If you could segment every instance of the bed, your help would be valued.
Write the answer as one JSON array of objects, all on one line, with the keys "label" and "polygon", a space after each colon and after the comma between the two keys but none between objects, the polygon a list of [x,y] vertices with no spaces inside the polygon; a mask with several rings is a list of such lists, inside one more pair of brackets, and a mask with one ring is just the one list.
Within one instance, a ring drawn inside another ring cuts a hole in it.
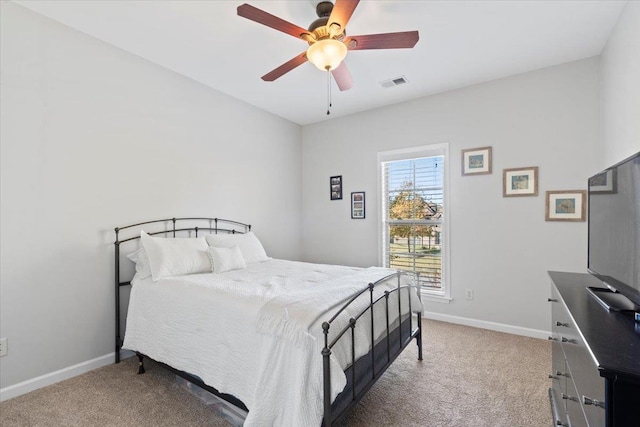
[{"label": "bed", "polygon": [[[144,356],[154,360],[183,377],[247,411],[246,426],[271,425],[337,425],[409,343],[415,339],[418,349],[418,359],[422,360],[420,281],[392,270],[374,267],[363,268],[305,263],[268,258],[248,224],[215,218],[172,218],[144,222],[116,228],[115,253],[116,323],[116,363],[120,360],[120,349],[135,350],[140,360],[139,374],[144,372]],[[131,285],[124,339],[121,335],[121,287]],[[135,275],[128,263],[121,262],[126,257],[135,262]],[[121,281],[121,275],[134,275],[130,281]]]}]

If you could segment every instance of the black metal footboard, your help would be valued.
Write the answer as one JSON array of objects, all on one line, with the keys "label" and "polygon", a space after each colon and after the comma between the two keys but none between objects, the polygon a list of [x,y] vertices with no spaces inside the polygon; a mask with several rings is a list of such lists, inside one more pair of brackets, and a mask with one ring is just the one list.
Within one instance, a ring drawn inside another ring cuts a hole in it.
[{"label": "black metal footboard", "polygon": [[[408,293],[415,290],[420,299],[420,282],[417,276],[416,285],[401,285],[401,272],[380,279],[355,295],[328,321],[322,324],[324,335],[323,361],[324,413],[323,426],[329,426],[339,424],[349,412],[382,375],[407,345],[415,338],[418,348],[418,360],[422,360],[422,346],[421,313],[417,313],[417,326],[413,327],[411,300],[409,295],[408,302],[409,306],[403,314],[400,291],[406,288]],[[347,386],[331,403],[331,382],[330,359],[333,348],[342,338],[351,339],[351,364],[345,371],[347,378]],[[329,343],[329,333],[332,323],[343,313],[346,308],[367,291],[369,291],[369,305],[349,320],[349,324],[340,331],[333,340]],[[371,351],[357,360],[355,353],[355,327],[363,322],[370,322]],[[374,308],[377,304],[384,304],[386,316],[386,333],[376,344],[376,334],[374,328]],[[374,299],[374,287],[393,279],[397,277],[397,287]],[[392,329],[390,319],[391,310],[396,310],[398,314],[398,326]],[[389,301],[390,296],[397,292],[397,307],[391,307]]]}]

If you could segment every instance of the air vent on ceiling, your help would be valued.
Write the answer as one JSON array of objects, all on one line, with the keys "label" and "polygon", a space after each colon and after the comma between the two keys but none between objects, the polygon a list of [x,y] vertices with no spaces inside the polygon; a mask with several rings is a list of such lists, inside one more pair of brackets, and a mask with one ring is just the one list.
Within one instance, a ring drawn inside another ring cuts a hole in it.
[{"label": "air vent on ceiling", "polygon": [[387,80],[380,82],[380,85],[385,88],[388,88],[401,85],[408,83],[408,81],[405,76],[401,76],[399,77]]}]

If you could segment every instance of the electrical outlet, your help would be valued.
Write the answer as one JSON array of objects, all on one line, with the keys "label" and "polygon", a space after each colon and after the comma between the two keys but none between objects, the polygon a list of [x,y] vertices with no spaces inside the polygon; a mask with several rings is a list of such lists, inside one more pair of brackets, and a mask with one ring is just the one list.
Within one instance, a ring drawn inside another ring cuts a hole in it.
[{"label": "electrical outlet", "polygon": [[466,299],[469,300],[473,300],[473,289],[466,289]]},{"label": "electrical outlet", "polygon": [[4,338],[0,339],[0,357],[2,356],[6,356],[8,353],[8,349],[7,338]]}]

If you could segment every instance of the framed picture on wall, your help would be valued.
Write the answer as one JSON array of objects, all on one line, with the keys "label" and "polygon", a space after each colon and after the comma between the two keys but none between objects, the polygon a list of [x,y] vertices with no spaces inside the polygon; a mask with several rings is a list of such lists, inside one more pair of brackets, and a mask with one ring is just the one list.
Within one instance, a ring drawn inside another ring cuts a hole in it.
[{"label": "framed picture on wall", "polygon": [[365,192],[351,192],[351,219],[365,219]]},{"label": "framed picture on wall", "polygon": [[564,190],[560,191],[546,191],[546,210],[545,221],[585,221],[586,215],[586,190]]},{"label": "framed picture on wall", "polygon": [[342,195],[342,176],[333,176],[331,177],[330,178],[330,200],[339,200],[343,198]]},{"label": "framed picture on wall", "polygon": [[471,175],[492,174],[492,147],[481,147],[470,149],[462,150],[462,176]]},{"label": "framed picture on wall", "polygon": [[538,167],[527,167],[521,168],[503,169],[503,197],[536,196],[538,195]]},{"label": "framed picture on wall", "polygon": [[590,193],[592,194],[596,193],[609,194],[617,193],[617,169],[611,169],[591,178],[589,182],[590,184]]}]

